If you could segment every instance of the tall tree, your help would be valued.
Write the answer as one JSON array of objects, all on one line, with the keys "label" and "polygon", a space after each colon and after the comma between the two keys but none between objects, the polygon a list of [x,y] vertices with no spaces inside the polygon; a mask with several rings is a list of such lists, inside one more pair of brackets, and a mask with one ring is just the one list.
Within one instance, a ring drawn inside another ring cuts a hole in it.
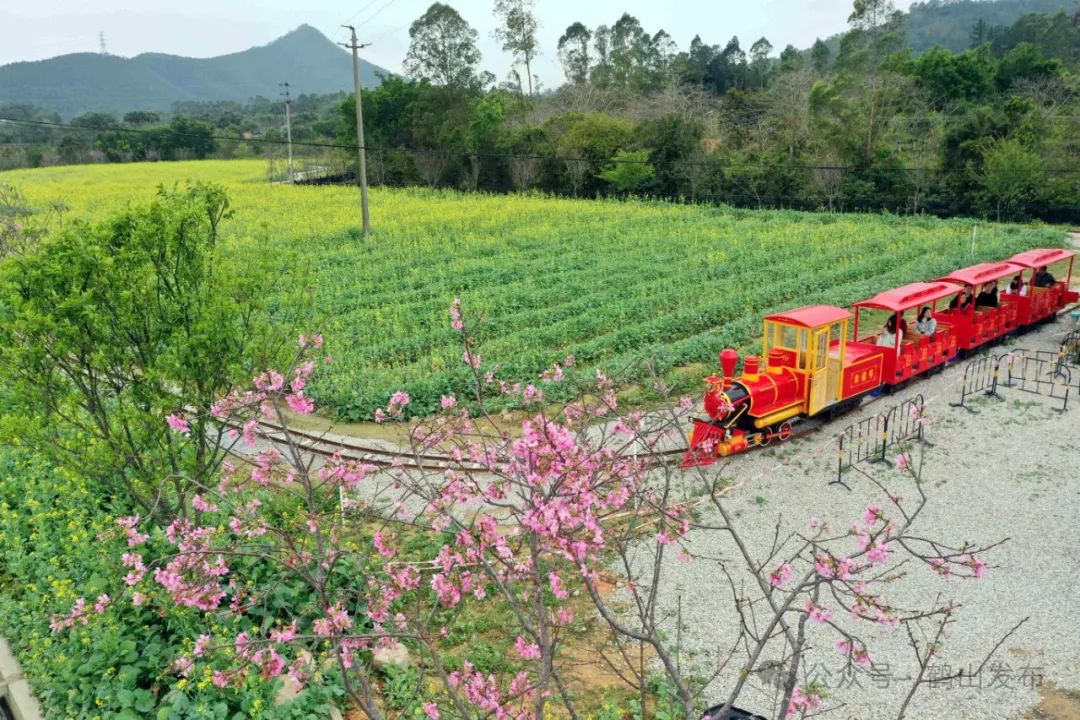
[{"label": "tall tree", "polygon": [[650,39],[637,18],[625,12],[612,27],[611,36],[611,61],[614,81],[616,85],[626,88],[641,85],[640,75],[647,62],[646,58],[650,44]]},{"label": "tall tree", "polygon": [[588,80],[590,67],[590,54],[589,45],[593,35],[590,30],[580,22],[575,22],[567,28],[558,41],[558,55],[568,81],[576,85],[582,85]]},{"label": "tall tree", "polygon": [[828,67],[831,53],[828,46],[818,37],[812,47],[811,52],[811,58],[814,69],[823,74]]},{"label": "tall tree", "polygon": [[600,87],[608,87],[611,83],[612,76],[611,53],[611,29],[605,25],[599,25],[593,36],[594,47],[596,54],[596,66],[592,69],[590,76],[594,83]]},{"label": "tall tree", "polygon": [[980,18],[973,26],[969,34],[971,42],[971,47],[976,47],[990,39],[990,26],[984,19]]},{"label": "tall tree", "polygon": [[853,0],[853,10],[848,19],[849,24],[855,29],[872,32],[876,31],[885,26],[896,12],[895,6],[891,0]]},{"label": "tall tree", "polygon": [[751,66],[755,77],[760,87],[764,87],[768,73],[769,61],[769,55],[773,49],[773,45],[764,37],[760,37],[750,48]]},{"label": "tall tree", "polygon": [[494,6],[495,14],[501,19],[503,24],[494,30],[495,37],[502,42],[502,49],[511,53],[516,63],[525,64],[527,86],[531,97],[533,90],[533,76],[531,70],[531,63],[538,53],[537,33],[538,25],[533,9],[534,0],[495,0]]},{"label": "tall tree", "polygon": [[412,23],[409,30],[410,44],[404,63],[405,71],[419,79],[426,79],[434,83],[457,89],[477,86],[480,82],[476,67],[482,56],[477,46],[478,34],[451,6],[437,2],[432,4],[422,16]]},{"label": "tall tree", "polygon": [[789,72],[802,70],[804,66],[804,60],[802,54],[792,45],[790,44],[785,47],[780,56],[780,63],[779,68],[781,72]]}]

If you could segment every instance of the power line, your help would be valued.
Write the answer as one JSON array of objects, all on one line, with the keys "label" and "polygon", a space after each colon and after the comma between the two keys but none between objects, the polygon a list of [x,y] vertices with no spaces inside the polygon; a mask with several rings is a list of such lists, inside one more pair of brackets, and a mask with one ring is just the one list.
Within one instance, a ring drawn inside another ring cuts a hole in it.
[{"label": "power line", "polygon": [[397,27],[380,34],[372,39],[369,44],[373,44],[403,29],[412,25],[414,21],[410,20],[402,24]]},{"label": "power line", "polygon": [[347,24],[351,22],[358,16],[366,10],[377,2],[377,0],[370,0],[365,4],[358,10],[341,23],[340,22],[341,27],[347,27]]},{"label": "power line", "polygon": [[361,21],[363,25],[364,24],[369,23],[397,0],[387,0],[387,2],[383,5],[370,16]]}]

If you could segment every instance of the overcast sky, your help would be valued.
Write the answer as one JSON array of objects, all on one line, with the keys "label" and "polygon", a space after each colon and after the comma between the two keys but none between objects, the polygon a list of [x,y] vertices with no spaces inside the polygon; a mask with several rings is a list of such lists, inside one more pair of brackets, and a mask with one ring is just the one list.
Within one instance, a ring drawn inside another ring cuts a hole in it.
[{"label": "overcast sky", "polygon": [[[95,0],[84,5],[73,0],[37,0],[0,7],[0,65],[18,61],[36,60],[74,52],[97,52],[100,32],[104,32],[109,53],[128,57],[150,51],[205,58],[266,44],[303,23],[311,24],[336,41],[344,38],[340,23],[356,24],[362,41],[374,41],[364,52],[365,59],[397,72],[408,46],[408,25],[426,9],[431,0],[147,0]],[[816,39],[844,30],[852,0],[721,0],[690,2],[643,0],[536,0],[542,54],[534,70],[545,86],[552,87],[563,81],[556,54],[557,39],[569,24],[579,20],[589,27],[613,23],[624,11],[635,15],[650,34],[664,28],[684,50],[696,33],[712,44],[723,44],[736,34],[745,50],[763,34],[779,52],[788,43],[807,48]],[[491,35],[494,23],[491,0],[449,0],[479,33],[484,67],[504,81],[510,64]],[[906,9],[912,0],[896,0],[897,8]],[[299,92],[303,79],[293,81]]]}]

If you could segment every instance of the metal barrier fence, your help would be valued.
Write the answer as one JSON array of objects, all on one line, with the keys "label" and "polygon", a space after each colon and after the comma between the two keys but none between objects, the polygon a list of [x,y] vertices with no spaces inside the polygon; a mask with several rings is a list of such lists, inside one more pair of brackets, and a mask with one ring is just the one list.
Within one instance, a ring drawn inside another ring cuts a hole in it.
[{"label": "metal barrier fence", "polygon": [[[998,363],[1002,377],[1000,387],[1011,388],[1061,401],[1061,408],[1052,408],[1060,413],[1067,410],[1070,391],[1073,385],[1072,368],[1066,363],[1060,361],[1059,354],[1054,352],[1017,349],[999,356]],[[1080,372],[1077,372],[1077,382],[1080,383]]]},{"label": "metal barrier fence", "polygon": [[1011,388],[1061,401],[1061,407],[1054,409],[1060,412],[1067,411],[1069,396],[1072,391],[1080,392],[1080,367],[1069,362],[1068,347],[1064,342],[1058,351],[1036,350],[1016,348],[996,356],[988,355],[970,361],[965,369],[959,402],[949,404],[954,407],[963,407],[971,412],[977,412],[967,404],[968,398],[978,393],[998,399],[1004,399],[999,390]]},{"label": "metal barrier fence", "polygon": [[1080,366],[1080,327],[1069,332],[1061,343],[1058,355],[1060,363],[1074,366]]},{"label": "metal barrier fence", "polygon": [[924,398],[920,393],[882,412],[852,424],[840,432],[836,480],[829,483],[845,485],[842,478],[844,471],[864,461],[879,462],[886,460],[886,449],[903,441],[915,439],[923,440],[924,430],[923,414]]},{"label": "metal barrier fence", "polygon": [[970,361],[965,368],[959,403],[949,403],[954,407],[962,407],[972,412],[976,411],[965,403],[970,396],[980,392],[985,396],[1003,399],[997,391],[999,376],[999,365],[997,357],[988,354]]}]

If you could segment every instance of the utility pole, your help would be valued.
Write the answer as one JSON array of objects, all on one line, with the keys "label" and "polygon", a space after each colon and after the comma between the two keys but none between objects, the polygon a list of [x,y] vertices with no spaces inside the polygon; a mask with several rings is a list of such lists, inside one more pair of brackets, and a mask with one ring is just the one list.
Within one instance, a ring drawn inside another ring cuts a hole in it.
[{"label": "utility pole", "polygon": [[359,67],[358,50],[369,45],[359,45],[354,27],[350,25],[342,25],[351,31],[351,39],[349,44],[341,43],[352,50],[355,99],[355,107],[357,134],[359,167],[358,171],[361,194],[362,218],[362,230],[364,239],[370,236],[370,223],[368,203],[365,144],[362,119],[361,88],[359,74]]},{"label": "utility pole", "polygon": [[290,86],[288,82],[278,84],[284,87],[285,107],[287,136],[288,154],[288,171],[290,184],[294,182],[293,158],[293,153],[291,133],[291,122],[290,107],[291,103],[290,92]]}]

